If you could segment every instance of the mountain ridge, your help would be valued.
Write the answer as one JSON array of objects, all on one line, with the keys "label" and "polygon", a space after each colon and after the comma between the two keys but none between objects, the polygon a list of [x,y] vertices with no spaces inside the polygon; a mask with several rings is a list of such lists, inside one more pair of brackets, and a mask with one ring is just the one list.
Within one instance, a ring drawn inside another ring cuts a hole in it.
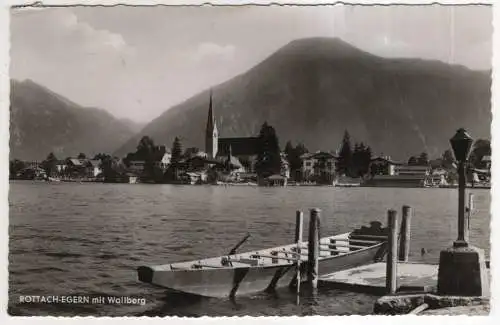
[{"label": "mountain ridge", "polygon": [[[348,130],[355,141],[361,141],[371,146],[375,154],[385,154],[401,159],[426,151],[432,156],[436,156],[449,147],[448,140],[458,127],[466,127],[475,138],[490,137],[489,131],[491,120],[490,98],[491,75],[458,65],[451,65],[438,61],[404,58],[392,59],[380,57],[361,50],[339,39],[312,38],[292,41],[249,70],[225,82],[213,87],[214,112],[221,137],[244,136],[256,135],[265,121],[276,128],[282,147],[286,141],[302,142],[311,150],[336,150],[340,144],[344,130]],[[184,146],[195,146],[204,149],[204,131],[210,91],[205,90],[167,110],[144,127],[142,131],[117,150],[117,154],[124,154],[133,148],[141,136],[149,135],[157,142],[170,146],[175,135],[184,140]]]},{"label": "mountain ridge", "polygon": [[11,79],[10,130],[10,159],[43,160],[51,151],[59,158],[65,158],[83,152],[90,156],[100,152],[112,152],[118,146],[133,136],[135,132],[104,109],[92,107],[82,107],[69,99],[29,79],[21,81]]}]

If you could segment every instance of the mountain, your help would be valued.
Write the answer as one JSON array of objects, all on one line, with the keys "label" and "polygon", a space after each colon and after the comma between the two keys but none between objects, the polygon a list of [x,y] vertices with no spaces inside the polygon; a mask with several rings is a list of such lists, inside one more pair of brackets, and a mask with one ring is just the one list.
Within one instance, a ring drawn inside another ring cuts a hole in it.
[{"label": "mountain", "polygon": [[126,118],[120,118],[119,121],[129,128],[131,130],[135,133],[133,134],[140,132],[142,129],[147,123],[134,121],[130,119]]},{"label": "mountain", "polygon": [[73,102],[30,80],[21,81],[11,80],[10,137],[10,159],[35,160],[44,160],[51,151],[61,160],[69,156],[75,156],[82,152],[89,156],[102,152],[110,153],[134,135],[135,131],[127,124],[117,119],[104,110],[95,108],[84,108]]},{"label": "mountain", "polygon": [[[418,59],[392,59],[379,57],[360,50],[339,39],[333,38],[309,38],[293,41],[283,47],[252,69],[224,83],[213,88],[214,110],[220,136],[224,137],[256,135],[265,121],[276,128],[282,148],[287,140],[303,142],[309,150],[336,150],[340,145],[344,130],[348,130],[353,141],[362,141],[372,147],[374,154],[390,155],[394,159],[406,159],[425,150],[433,158],[450,147],[448,141],[458,127],[465,127],[474,138],[490,138],[491,111],[490,104],[491,71],[473,71],[461,66]],[[210,91],[207,90],[168,110],[143,128],[141,132],[121,147],[116,153],[122,155],[134,149],[142,135],[149,135],[158,143],[170,145],[176,135],[182,139],[184,147],[193,146],[204,148],[204,138]]]}]

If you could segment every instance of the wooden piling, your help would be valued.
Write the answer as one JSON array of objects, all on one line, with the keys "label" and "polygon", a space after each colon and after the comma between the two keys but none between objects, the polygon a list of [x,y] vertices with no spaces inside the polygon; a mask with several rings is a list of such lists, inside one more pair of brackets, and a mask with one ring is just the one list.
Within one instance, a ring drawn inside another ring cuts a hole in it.
[{"label": "wooden piling", "polygon": [[303,224],[303,212],[299,210],[297,210],[296,213],[296,218],[295,233],[294,243],[302,242]]},{"label": "wooden piling", "polygon": [[389,294],[394,294],[397,289],[397,244],[397,211],[393,210],[388,210],[388,227],[390,231],[389,233],[388,244],[389,247],[387,255],[386,272],[386,289]]},{"label": "wooden piling", "polygon": [[319,265],[318,261],[319,257],[320,220],[320,215],[321,211],[315,208],[310,210],[309,230],[308,245],[308,256],[307,273],[308,285],[313,289],[317,289],[318,277],[318,269]]},{"label": "wooden piling", "polygon": [[409,258],[410,247],[411,233],[411,228],[412,208],[405,205],[402,209],[402,219],[400,235],[399,257],[399,261],[408,262]]},{"label": "wooden piling", "polygon": [[300,293],[301,274],[300,270],[301,258],[301,246],[303,234],[303,212],[301,211],[296,211],[296,219],[295,238],[297,258],[296,265],[296,288],[297,300]]}]

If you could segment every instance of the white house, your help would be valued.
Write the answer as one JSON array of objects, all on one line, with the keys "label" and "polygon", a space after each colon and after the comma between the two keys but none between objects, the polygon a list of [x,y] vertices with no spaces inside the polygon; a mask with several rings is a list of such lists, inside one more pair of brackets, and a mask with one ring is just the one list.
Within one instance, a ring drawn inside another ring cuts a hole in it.
[{"label": "white house", "polygon": [[171,162],[171,158],[172,156],[170,152],[166,152],[163,156],[161,160],[155,162],[155,166],[160,168],[164,171],[167,169]]},{"label": "white house", "polygon": [[101,160],[93,160],[89,159],[87,164],[88,176],[91,177],[95,177],[102,173],[101,164]]},{"label": "white house", "polygon": [[307,180],[312,177],[316,177],[325,178],[329,181],[330,179],[333,180],[335,174],[336,164],[336,157],[331,153],[319,151],[315,153],[307,153],[301,156],[302,164],[302,173],[303,179]]}]

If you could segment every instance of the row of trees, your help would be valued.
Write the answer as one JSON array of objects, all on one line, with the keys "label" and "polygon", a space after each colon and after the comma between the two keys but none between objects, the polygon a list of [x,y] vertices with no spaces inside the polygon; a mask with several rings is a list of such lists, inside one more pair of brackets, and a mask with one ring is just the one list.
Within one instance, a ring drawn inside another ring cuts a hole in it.
[{"label": "row of trees", "polygon": [[[371,148],[362,142],[358,143],[356,142],[352,147],[350,135],[346,129],[338,153],[335,169],[335,173],[352,177],[359,177],[369,173],[369,167],[372,156]],[[310,151],[301,143],[299,143],[294,147],[290,141],[285,145],[285,153],[289,163],[292,177],[293,177],[298,181],[302,181],[302,161],[301,156]],[[312,168],[321,170],[325,169],[325,161],[318,161],[316,165]],[[330,179],[332,175],[327,175],[326,177]]]},{"label": "row of trees", "polygon": [[274,128],[265,122],[262,126],[258,137],[259,139],[259,145],[255,167],[256,174],[260,177],[267,177],[274,174],[280,174],[281,168],[282,168],[281,151],[279,145],[279,141],[278,137]]},{"label": "row of trees", "polygon": [[359,177],[363,176],[369,172],[369,168],[372,155],[372,151],[370,147],[365,145],[363,142],[359,143],[355,143],[354,148],[351,145],[350,135],[347,130],[345,130],[341,146],[338,155],[336,170],[339,175],[344,175],[352,177]]}]

